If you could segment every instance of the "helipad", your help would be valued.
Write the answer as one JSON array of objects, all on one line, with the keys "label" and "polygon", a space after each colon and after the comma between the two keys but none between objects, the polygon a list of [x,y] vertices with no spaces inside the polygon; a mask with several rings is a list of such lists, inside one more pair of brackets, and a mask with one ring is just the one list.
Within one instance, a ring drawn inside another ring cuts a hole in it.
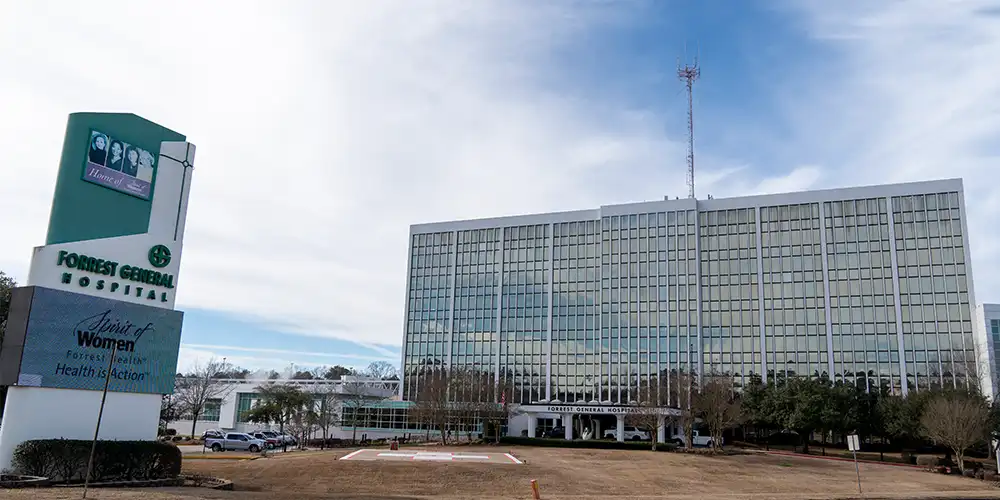
[{"label": "helipad", "polygon": [[377,460],[394,461],[423,461],[444,462],[491,463],[522,464],[520,460],[508,453],[481,452],[475,451],[461,452],[443,451],[385,450],[361,449],[348,454],[339,459],[344,460],[373,461]]}]

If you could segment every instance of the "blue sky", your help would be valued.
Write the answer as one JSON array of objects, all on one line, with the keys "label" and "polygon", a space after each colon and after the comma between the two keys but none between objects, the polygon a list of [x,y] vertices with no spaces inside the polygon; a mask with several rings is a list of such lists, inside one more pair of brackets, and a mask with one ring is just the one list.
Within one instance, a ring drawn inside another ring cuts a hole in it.
[{"label": "blue sky", "polygon": [[994,222],[1000,214],[1000,196],[994,188],[1000,129],[1000,17],[994,1],[886,0],[781,0],[771,1],[535,0],[292,1],[275,10],[273,2],[177,1],[170,10],[145,3],[101,0],[49,10],[45,2],[15,2],[0,20],[0,67],[18,69],[0,74],[0,146],[10,162],[0,169],[0,213],[6,213],[0,268],[24,281],[31,247],[42,243],[66,114],[77,111],[130,111],[184,133],[199,146],[177,305],[187,312],[180,369],[215,356],[259,370],[398,360],[402,328],[408,226],[420,222],[574,209],[684,195],[686,97],[676,75],[678,59],[699,57],[703,75],[695,90],[698,195],[718,197],[955,177],[965,180],[978,301],[1000,301],[999,273],[986,264],[1000,257]]}]

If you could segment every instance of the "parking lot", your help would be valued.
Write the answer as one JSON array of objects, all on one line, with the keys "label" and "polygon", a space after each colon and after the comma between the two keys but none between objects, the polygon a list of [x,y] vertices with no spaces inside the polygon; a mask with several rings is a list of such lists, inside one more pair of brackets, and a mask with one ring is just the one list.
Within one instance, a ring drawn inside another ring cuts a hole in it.
[{"label": "parking lot", "polygon": [[340,458],[340,460],[363,461],[416,461],[449,462],[518,465],[522,463],[519,459],[508,453],[501,453],[490,451],[461,452],[443,451],[386,450],[361,449],[348,454]]}]

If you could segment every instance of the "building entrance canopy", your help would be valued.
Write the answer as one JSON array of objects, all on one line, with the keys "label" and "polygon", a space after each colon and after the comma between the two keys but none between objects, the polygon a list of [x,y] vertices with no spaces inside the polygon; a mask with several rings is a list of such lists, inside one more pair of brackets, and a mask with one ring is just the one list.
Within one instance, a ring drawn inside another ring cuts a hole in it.
[{"label": "building entrance canopy", "polygon": [[[666,438],[666,421],[670,416],[680,416],[681,412],[678,408],[613,405],[582,404],[578,405],[546,404],[522,405],[517,407],[518,412],[526,414],[528,419],[527,435],[532,438],[537,437],[537,422],[539,415],[550,414],[556,414],[560,416],[564,430],[564,438],[568,440],[573,439],[573,424],[575,415],[612,415],[616,417],[616,428],[615,435],[618,441],[624,441],[626,417],[631,414],[656,414],[658,422],[656,433],[657,442],[664,443]],[[600,422],[595,422],[596,427],[594,436],[603,437],[600,427]]]},{"label": "building entrance canopy", "polygon": [[678,408],[660,407],[626,406],[616,405],[520,405],[519,410],[525,413],[542,413],[575,414],[618,415],[625,415],[639,413],[655,413],[661,415],[679,416],[681,412]]}]

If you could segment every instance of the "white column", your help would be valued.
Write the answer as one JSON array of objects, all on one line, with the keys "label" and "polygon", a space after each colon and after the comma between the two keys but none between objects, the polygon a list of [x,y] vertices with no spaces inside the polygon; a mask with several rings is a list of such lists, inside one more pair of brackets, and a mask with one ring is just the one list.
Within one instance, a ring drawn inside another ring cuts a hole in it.
[{"label": "white column", "polygon": [[528,437],[533,438],[537,437],[537,416],[532,413],[527,413],[528,421]]},{"label": "white column", "polygon": [[624,437],[625,419],[624,415],[616,415],[617,420],[616,425],[616,440],[620,442],[624,442]]},{"label": "white column", "polygon": [[700,247],[700,210],[697,204],[697,200],[695,200],[695,246],[696,258],[695,262],[696,270],[696,295],[697,299],[696,306],[696,316],[697,339],[696,352],[698,357],[696,365],[698,371],[697,376],[697,382],[700,386],[702,382],[704,370],[703,334],[702,313],[703,309],[702,284],[702,277]]},{"label": "white column", "polygon": [[825,215],[825,202],[819,202],[820,232],[821,260],[823,276],[824,290],[824,307],[826,319],[825,325],[828,356],[828,367],[830,382],[836,382],[835,372],[833,340],[829,274],[830,274],[828,260]]},{"label": "white column", "polygon": [[765,384],[768,380],[767,363],[767,355],[765,329],[765,319],[764,300],[765,294],[763,280],[762,238],[761,219],[761,207],[757,205],[755,214],[756,222],[756,252],[758,295],[759,333],[759,349],[761,356],[760,366],[761,372],[761,379]]},{"label": "white column", "polygon": [[446,368],[450,370],[452,363],[452,345],[454,337],[454,331],[457,323],[454,316],[455,310],[455,296],[457,289],[456,275],[458,260],[458,231],[451,231],[452,236],[451,243],[454,247],[452,254],[452,261],[449,269],[450,275],[449,308],[449,318],[448,327],[445,338],[447,343],[446,348]]},{"label": "white column", "polygon": [[[545,398],[547,402],[553,400],[552,389],[552,326],[554,275],[554,224],[549,224],[547,227],[549,231],[549,238],[548,250],[549,256],[547,261],[549,266],[547,292],[547,297],[548,303],[547,308],[546,331],[545,356],[546,371],[545,388]],[[566,425],[568,430],[570,425]]]},{"label": "white column", "polygon": [[594,428],[593,433],[594,439],[603,439],[600,420],[594,420]]},{"label": "white column", "polygon": [[658,443],[666,443],[666,429],[665,420],[666,420],[664,415],[658,416],[657,433],[656,439]]},{"label": "white column", "polygon": [[563,416],[564,436],[565,440],[573,440],[573,414],[564,414]]},{"label": "white column", "polygon": [[908,395],[908,386],[907,369],[904,350],[903,331],[899,286],[900,282],[898,271],[898,267],[895,231],[894,214],[891,197],[887,197],[886,200],[890,249],[890,258],[892,270],[892,275],[897,343],[897,352],[899,357],[901,392],[904,397]]}]

